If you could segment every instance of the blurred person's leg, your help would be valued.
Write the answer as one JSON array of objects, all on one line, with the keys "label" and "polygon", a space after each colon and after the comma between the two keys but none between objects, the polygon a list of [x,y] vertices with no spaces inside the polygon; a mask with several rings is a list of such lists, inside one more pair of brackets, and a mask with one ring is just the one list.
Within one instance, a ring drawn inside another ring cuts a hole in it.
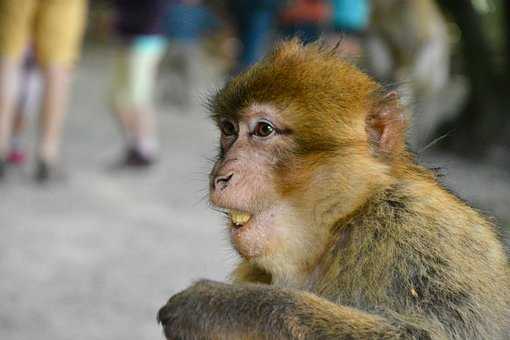
[{"label": "blurred person's leg", "polygon": [[138,58],[132,66],[133,68],[133,91],[134,99],[137,115],[135,136],[137,137],[137,147],[142,154],[151,158],[155,157],[158,150],[158,146],[155,122],[154,91],[157,75],[158,66],[164,54],[166,47],[166,41],[163,37],[155,36],[141,39],[137,39],[136,46]]},{"label": "blurred person's leg", "polygon": [[13,122],[14,111],[17,100],[19,81],[19,70],[21,57],[31,33],[31,24],[36,2],[35,0],[0,0],[0,177],[4,175],[5,169],[5,160],[7,156]]},{"label": "blurred person's leg", "polygon": [[0,177],[2,177],[5,173],[6,160],[9,148],[9,144],[11,136],[13,121],[14,110],[17,99],[19,62],[13,61],[3,57],[0,61]]},{"label": "blurred person's leg", "polygon": [[37,101],[39,85],[37,70],[35,63],[31,55],[27,53],[21,72],[19,81],[20,83],[18,97],[15,110],[14,119],[10,141],[10,148],[7,159],[10,164],[17,165],[23,164],[25,160],[25,153],[23,139],[23,135],[27,125],[29,114],[32,110],[34,105]]},{"label": "blurred person's leg", "polygon": [[15,112],[14,119],[12,127],[12,133],[10,139],[9,146],[9,150],[7,158],[7,163],[14,165],[22,165],[25,160],[25,154],[23,146],[23,134],[25,130],[27,124],[26,111],[26,104],[27,98],[24,94],[20,94],[20,98],[16,107]]},{"label": "blurred person's leg", "polygon": [[158,67],[166,48],[166,41],[163,37],[155,35],[153,36],[141,36],[134,39],[129,47],[122,52],[118,65],[114,93],[114,110],[118,118],[126,139],[127,149],[124,165],[131,166],[144,166],[152,164],[158,154],[158,144],[155,120],[155,111],[153,102],[154,90]]},{"label": "blurred person's leg", "polygon": [[38,157],[38,163],[35,176],[37,180],[43,181],[52,176],[53,168],[59,157],[59,149],[63,123],[68,96],[70,79],[73,65],[79,54],[86,17],[86,0],[46,0],[39,2],[36,20],[35,33],[35,41],[38,61],[42,69],[43,92],[41,112],[39,118],[39,144],[37,149]]},{"label": "blurred person's leg", "polygon": [[127,145],[131,145],[135,141],[136,117],[131,99],[130,90],[131,79],[130,72],[131,47],[129,44],[118,47],[116,55],[114,76],[113,80],[112,93],[113,100],[112,101],[113,112],[115,113],[117,120],[120,125],[121,131]]},{"label": "blurred person's leg", "polygon": [[255,63],[264,56],[268,47],[270,37],[273,30],[277,12],[277,6],[258,6],[246,1],[241,1],[232,3],[231,8],[235,20],[241,45],[241,50],[238,57],[238,62],[233,73],[235,74],[242,71]]},{"label": "blurred person's leg", "polygon": [[244,69],[253,64],[263,57],[266,51],[273,25],[274,17],[273,12],[263,9],[254,12],[245,23],[241,24],[242,28],[240,31],[241,38],[243,45],[243,52],[241,53],[240,64],[241,68]]},{"label": "blurred person's leg", "polygon": [[46,163],[49,165],[54,165],[58,159],[60,139],[62,131],[63,121],[67,105],[69,88],[70,74],[70,70],[61,65],[46,66],[42,73],[43,81],[43,96],[42,105],[39,117],[39,140],[38,153],[39,161]]},{"label": "blurred person's leg", "polygon": [[25,154],[23,146],[23,138],[22,136],[25,130],[27,120],[26,118],[24,109],[18,105],[14,118],[12,136],[11,134],[9,150],[7,158],[7,163],[14,165],[22,165],[26,159]]}]

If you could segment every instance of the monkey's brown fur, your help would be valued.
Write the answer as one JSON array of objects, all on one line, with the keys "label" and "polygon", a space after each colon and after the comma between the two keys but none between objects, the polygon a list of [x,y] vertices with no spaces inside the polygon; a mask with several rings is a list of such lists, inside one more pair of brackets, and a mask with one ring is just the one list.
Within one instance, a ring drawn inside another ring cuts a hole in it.
[{"label": "monkey's brown fur", "polygon": [[[416,164],[404,145],[405,124],[402,109],[393,95],[386,95],[381,87],[364,74],[317,45],[303,47],[296,40],[283,44],[262,62],[230,82],[215,96],[211,107],[216,119],[223,117],[239,119],[242,111],[252,103],[270,103],[278,110],[292,141],[292,148],[279,151],[275,167],[277,192],[297,210],[312,212],[309,234],[322,234],[326,242],[320,247],[299,250],[307,255],[302,262],[302,277],[294,277],[283,265],[246,257],[233,273],[234,285],[200,282],[172,298],[159,314],[168,338],[343,339],[510,339],[510,277],[508,260],[490,222],[437,183],[433,173]],[[287,280],[276,279],[283,274]]]}]

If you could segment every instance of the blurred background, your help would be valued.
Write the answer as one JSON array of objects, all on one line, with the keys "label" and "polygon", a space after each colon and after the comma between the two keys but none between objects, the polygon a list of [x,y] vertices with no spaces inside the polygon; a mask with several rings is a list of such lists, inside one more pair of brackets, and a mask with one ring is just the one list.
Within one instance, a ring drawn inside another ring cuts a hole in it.
[{"label": "blurred background", "polygon": [[155,317],[158,309],[168,297],[201,277],[224,281],[237,259],[222,228],[222,219],[207,206],[207,177],[216,148],[216,132],[204,107],[207,97],[233,76],[255,63],[279,40],[297,36],[306,43],[319,39],[388,87],[399,92],[413,122],[408,141],[420,162],[437,171],[446,186],[495,219],[504,231],[510,226],[510,6],[509,0],[288,0],[233,1],[211,0],[0,0],[0,302],[0,339],[162,339]]}]

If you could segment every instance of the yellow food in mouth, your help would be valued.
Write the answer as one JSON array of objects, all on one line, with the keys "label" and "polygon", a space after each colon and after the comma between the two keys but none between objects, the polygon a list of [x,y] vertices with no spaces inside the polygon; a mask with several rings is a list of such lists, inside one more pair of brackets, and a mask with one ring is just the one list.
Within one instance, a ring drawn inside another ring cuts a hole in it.
[{"label": "yellow food in mouth", "polygon": [[230,218],[232,222],[235,226],[241,226],[247,223],[251,218],[251,214],[244,212],[235,210],[231,210],[229,213]]}]

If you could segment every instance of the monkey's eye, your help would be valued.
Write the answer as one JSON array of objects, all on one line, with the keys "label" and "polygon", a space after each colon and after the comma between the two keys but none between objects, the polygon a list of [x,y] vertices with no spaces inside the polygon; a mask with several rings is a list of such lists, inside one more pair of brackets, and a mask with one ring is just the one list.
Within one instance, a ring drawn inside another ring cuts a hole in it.
[{"label": "monkey's eye", "polygon": [[258,122],[253,131],[253,133],[255,136],[262,137],[267,137],[273,133],[274,131],[274,127],[270,124],[267,122]]},{"label": "monkey's eye", "polygon": [[220,122],[219,127],[220,129],[222,134],[226,136],[232,136],[236,134],[236,129],[235,124],[228,120],[224,120]]}]

